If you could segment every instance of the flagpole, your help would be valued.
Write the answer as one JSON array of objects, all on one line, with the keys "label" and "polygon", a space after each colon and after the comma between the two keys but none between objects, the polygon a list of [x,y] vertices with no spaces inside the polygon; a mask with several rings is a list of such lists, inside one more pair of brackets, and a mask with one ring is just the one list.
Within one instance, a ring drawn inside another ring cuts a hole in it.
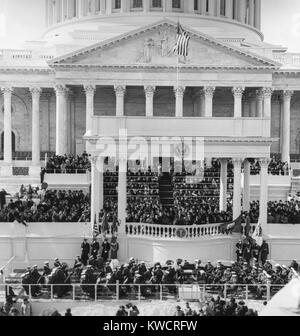
[{"label": "flagpole", "polygon": [[[177,91],[179,87],[179,53],[177,49]],[[178,24],[178,26],[180,22],[179,21],[179,17],[177,17]]]}]

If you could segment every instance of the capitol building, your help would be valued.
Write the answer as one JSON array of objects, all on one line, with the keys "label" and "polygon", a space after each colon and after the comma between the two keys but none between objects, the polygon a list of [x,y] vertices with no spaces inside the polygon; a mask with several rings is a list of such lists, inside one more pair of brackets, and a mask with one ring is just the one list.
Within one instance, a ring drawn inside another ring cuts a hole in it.
[{"label": "capitol building", "polygon": [[[296,224],[268,224],[268,201],[286,200],[290,192],[297,192],[300,187],[298,180],[300,165],[297,161],[300,157],[300,54],[291,53],[284,47],[267,43],[261,30],[261,0],[44,0],[45,28],[39,40],[28,42],[25,49],[0,50],[0,109],[1,154],[0,173],[0,186],[11,193],[18,191],[21,184],[39,185],[41,169],[49,156],[69,154],[80,155],[86,150],[91,156],[91,171],[84,174],[45,174],[45,180],[51,189],[91,189],[91,223],[29,223],[29,227],[5,222],[0,227],[0,260],[2,264],[12,257],[21,268],[29,260],[40,264],[56,255],[71,262],[77,254],[83,237],[91,237],[94,219],[102,208],[105,200],[102,166],[107,156],[99,144],[99,139],[108,138],[121,142],[124,132],[132,148],[136,140],[142,138],[148,143],[154,138],[162,145],[175,137],[182,139],[202,139],[202,154],[209,166],[210,159],[220,160],[220,211],[226,211],[227,201],[227,166],[229,159],[233,166],[232,210],[234,220],[243,211],[249,211],[250,201],[259,200],[260,222],[264,237],[270,245],[270,259],[283,261],[299,258],[300,230]],[[119,229],[120,257],[123,261],[132,256],[152,262],[185,255],[192,260],[200,254],[204,260],[235,259],[234,250],[238,237],[220,235],[216,225],[211,225],[201,231],[186,231],[183,238],[178,233],[170,240],[168,228],[157,229],[149,224],[126,224],[127,185],[126,176],[128,142],[119,163],[117,194]],[[190,38],[188,57],[177,57],[172,51],[175,44],[178,22]],[[273,155],[290,165],[290,175],[268,175],[268,164]],[[260,175],[251,175],[249,159],[259,162]],[[171,159],[173,154],[160,152],[155,159]]]}]

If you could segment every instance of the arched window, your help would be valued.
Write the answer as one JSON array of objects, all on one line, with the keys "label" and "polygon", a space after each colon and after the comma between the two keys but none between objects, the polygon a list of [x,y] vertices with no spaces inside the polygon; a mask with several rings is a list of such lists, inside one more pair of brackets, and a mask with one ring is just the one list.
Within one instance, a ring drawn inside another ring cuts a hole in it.
[{"label": "arched window", "polygon": [[220,3],[220,14],[221,16],[225,16],[226,14],[226,5],[225,0],[221,0]]},{"label": "arched window", "polygon": [[181,9],[181,1],[179,0],[172,0],[172,8],[175,9]]},{"label": "arched window", "polygon": [[141,0],[133,0],[133,4],[132,7],[135,8],[143,8],[143,1]]},{"label": "arched window", "polygon": [[[16,144],[15,139],[15,135],[13,131],[12,134],[12,152],[15,152],[16,150],[15,146]],[[1,151],[3,154],[4,150],[4,130],[1,134]]]},{"label": "arched window", "polygon": [[155,8],[162,8],[162,1],[160,0],[152,0],[152,7]]}]

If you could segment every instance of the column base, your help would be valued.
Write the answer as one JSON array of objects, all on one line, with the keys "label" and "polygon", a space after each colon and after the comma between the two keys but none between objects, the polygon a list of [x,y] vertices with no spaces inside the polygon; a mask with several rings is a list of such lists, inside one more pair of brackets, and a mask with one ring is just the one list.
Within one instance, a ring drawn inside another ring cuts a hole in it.
[{"label": "column base", "polygon": [[12,176],[13,174],[12,165],[10,164],[4,164],[1,168],[0,172],[0,176],[4,177],[8,176]]}]

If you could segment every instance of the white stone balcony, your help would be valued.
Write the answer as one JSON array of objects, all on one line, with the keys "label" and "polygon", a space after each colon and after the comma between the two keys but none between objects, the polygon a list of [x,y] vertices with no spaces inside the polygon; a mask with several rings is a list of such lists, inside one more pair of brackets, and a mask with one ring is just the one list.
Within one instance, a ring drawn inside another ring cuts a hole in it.
[{"label": "white stone balcony", "polygon": [[278,54],[274,53],[273,56],[274,60],[282,64],[282,68],[288,68],[286,69],[295,68],[300,68],[300,53],[282,53]]}]

